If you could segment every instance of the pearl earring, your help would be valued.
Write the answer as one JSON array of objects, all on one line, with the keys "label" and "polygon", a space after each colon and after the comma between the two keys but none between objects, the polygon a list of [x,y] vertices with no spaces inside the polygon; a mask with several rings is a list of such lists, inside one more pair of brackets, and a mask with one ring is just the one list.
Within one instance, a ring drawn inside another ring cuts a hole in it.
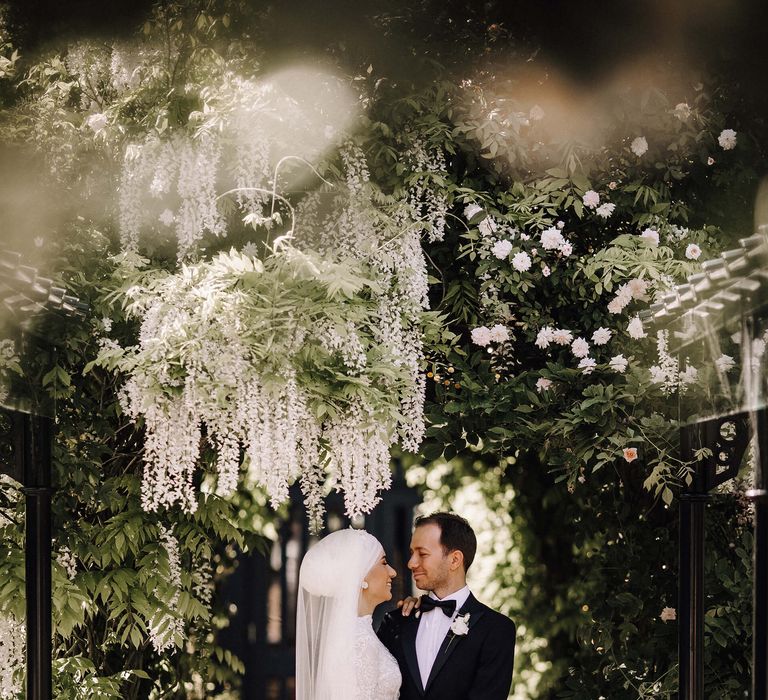
[{"label": "pearl earring", "polygon": [[363,581],[361,585],[361,588],[364,589],[368,589],[369,585],[367,581]]}]

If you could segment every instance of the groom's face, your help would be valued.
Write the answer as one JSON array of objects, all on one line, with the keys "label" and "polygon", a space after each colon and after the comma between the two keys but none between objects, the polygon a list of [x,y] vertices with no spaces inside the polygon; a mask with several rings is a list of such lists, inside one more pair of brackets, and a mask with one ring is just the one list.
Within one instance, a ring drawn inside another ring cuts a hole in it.
[{"label": "groom's face", "polygon": [[430,523],[417,527],[414,531],[411,542],[411,556],[408,562],[408,567],[412,572],[415,584],[419,589],[430,591],[438,589],[446,583],[450,575],[450,561],[440,542],[441,531],[438,525]]}]

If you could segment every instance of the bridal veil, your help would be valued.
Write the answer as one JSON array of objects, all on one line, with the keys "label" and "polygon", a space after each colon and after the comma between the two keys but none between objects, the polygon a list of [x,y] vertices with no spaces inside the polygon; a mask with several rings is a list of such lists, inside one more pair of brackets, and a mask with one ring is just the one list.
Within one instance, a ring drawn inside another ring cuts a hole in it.
[{"label": "bridal veil", "polygon": [[296,636],[296,700],[338,700],[358,697],[353,648],[358,620],[358,605],[363,578],[384,553],[382,546],[376,538],[363,530],[345,529],[327,535],[306,553],[300,569]]}]

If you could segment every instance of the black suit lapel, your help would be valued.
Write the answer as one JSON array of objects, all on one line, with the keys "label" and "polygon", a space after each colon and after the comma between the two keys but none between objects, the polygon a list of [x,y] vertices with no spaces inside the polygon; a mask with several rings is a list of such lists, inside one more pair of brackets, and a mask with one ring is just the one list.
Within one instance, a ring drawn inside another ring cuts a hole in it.
[{"label": "black suit lapel", "polygon": [[412,613],[411,619],[404,621],[402,634],[401,638],[405,660],[419,692],[423,695],[424,690],[419,669],[416,648],[416,638],[421,616],[416,613]]},{"label": "black suit lapel", "polygon": [[474,598],[471,592],[468,598],[457,614],[457,617],[469,613],[470,616],[468,625],[469,629],[467,635],[455,635],[449,630],[441,645],[431,670],[424,692],[428,691],[435,678],[449,658],[460,644],[464,637],[470,635],[472,628],[484,611],[485,607]]}]

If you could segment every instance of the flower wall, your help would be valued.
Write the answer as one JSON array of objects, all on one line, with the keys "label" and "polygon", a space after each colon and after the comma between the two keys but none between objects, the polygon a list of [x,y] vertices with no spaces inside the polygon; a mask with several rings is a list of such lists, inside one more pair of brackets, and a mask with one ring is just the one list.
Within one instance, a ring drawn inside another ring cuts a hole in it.
[{"label": "flower wall", "polygon": [[[477,576],[480,597],[511,613],[521,630],[515,698],[672,697],[675,691],[676,497],[693,467],[679,459],[679,401],[707,397],[712,378],[735,370],[738,348],[726,344],[718,357],[673,356],[668,337],[641,323],[638,312],[741,235],[751,234],[754,193],[764,160],[762,122],[722,74],[694,78],[665,66],[649,79],[611,92],[587,107],[588,124],[552,90],[522,91],[513,69],[493,68],[505,49],[487,32],[461,34],[469,53],[418,63],[416,79],[392,79],[364,54],[345,57],[356,66],[348,80],[326,74],[309,104],[260,64],[263,57],[244,36],[259,23],[241,6],[205,3],[159,4],[135,38],[103,45],[80,41],[32,61],[1,40],[5,134],[47,173],[39,200],[66,212],[62,222],[26,252],[45,249],[64,285],[91,304],[91,318],[48,328],[49,342],[21,359],[5,344],[3,373],[23,373],[57,401],[55,603],[57,697],[209,697],[236,689],[241,663],[215,644],[215,631],[226,619],[215,607],[214,589],[231,565],[232,547],[257,547],[289,482],[301,481],[309,509],[319,517],[323,492],[341,485],[351,515],[370,509],[387,483],[390,447],[419,450],[410,477],[434,502],[473,512],[488,559]],[[712,509],[708,537],[707,684],[724,698],[744,691],[748,674],[750,514],[738,484],[725,489]],[[11,485],[2,485],[3,522],[0,617],[8,627],[21,618],[23,515]],[[538,58],[531,61],[544,88],[555,73]],[[18,644],[3,650],[19,668]],[[19,673],[1,678],[10,694]]]}]

